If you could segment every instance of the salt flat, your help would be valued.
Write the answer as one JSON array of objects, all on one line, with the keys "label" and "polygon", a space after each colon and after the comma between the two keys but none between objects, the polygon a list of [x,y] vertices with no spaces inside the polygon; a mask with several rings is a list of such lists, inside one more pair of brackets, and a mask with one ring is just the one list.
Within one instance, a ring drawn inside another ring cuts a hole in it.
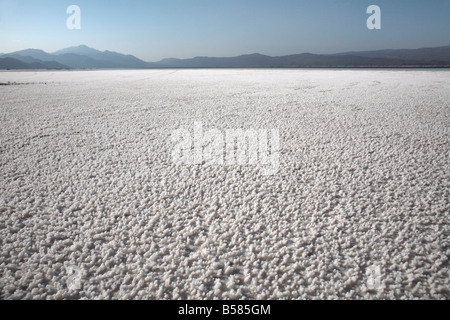
[{"label": "salt flat", "polygon": [[[292,70],[152,70],[130,71],[0,72],[0,89],[0,294],[3,299],[59,298],[146,299],[312,299],[360,299],[449,298],[450,279],[448,264],[449,251],[450,175],[449,169],[450,73],[446,71]],[[175,164],[172,158],[174,129],[193,127],[196,122],[219,131],[242,129],[279,130],[279,168],[273,175],[263,174],[259,165]]]}]

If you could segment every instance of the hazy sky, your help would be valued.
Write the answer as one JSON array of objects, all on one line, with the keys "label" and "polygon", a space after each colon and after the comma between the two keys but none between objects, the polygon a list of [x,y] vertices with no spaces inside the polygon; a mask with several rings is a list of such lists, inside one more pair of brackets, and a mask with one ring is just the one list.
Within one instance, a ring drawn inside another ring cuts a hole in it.
[{"label": "hazy sky", "polygon": [[[70,46],[84,44],[100,50],[110,50],[133,55],[148,61],[155,61],[169,57],[185,58],[197,56],[232,56],[257,52],[269,55],[282,55],[305,52],[320,53],[332,53],[356,50],[366,50],[392,48],[413,48],[450,45],[450,0],[242,0],[40,0],[0,0],[0,52],[4,53],[29,48],[37,48],[51,52]],[[366,12],[368,5],[377,4],[381,9],[381,30],[368,30],[365,23],[369,16]],[[81,30],[69,30],[66,26],[66,21],[69,16],[66,12],[67,7],[73,4],[81,8]]]}]

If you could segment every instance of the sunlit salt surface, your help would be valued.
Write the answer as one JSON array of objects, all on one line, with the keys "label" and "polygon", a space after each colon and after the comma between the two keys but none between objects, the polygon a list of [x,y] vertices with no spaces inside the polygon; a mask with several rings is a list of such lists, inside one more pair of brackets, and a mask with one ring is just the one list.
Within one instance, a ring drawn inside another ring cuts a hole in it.
[{"label": "sunlit salt surface", "polygon": [[[449,298],[448,239],[450,167],[449,131],[450,121],[450,72],[440,71],[295,70],[152,70],[132,71],[0,72],[0,294],[3,299],[59,298],[146,299],[334,299]],[[243,129],[277,129],[280,135],[279,168],[275,174],[263,175],[259,165],[211,165],[206,163],[177,165],[172,161],[172,131],[181,128],[191,129],[195,122],[220,131]]]}]

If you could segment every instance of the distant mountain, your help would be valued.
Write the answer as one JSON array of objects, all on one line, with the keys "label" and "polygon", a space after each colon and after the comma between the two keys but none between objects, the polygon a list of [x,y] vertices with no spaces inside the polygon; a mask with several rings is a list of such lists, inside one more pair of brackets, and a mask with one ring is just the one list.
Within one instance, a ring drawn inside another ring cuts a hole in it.
[{"label": "distant mountain", "polygon": [[[67,64],[77,66],[76,68],[80,68],[80,56],[89,57],[91,60],[85,60],[86,64],[84,68],[148,68],[152,66],[152,64],[139,59],[131,55],[126,55],[110,51],[101,51],[90,48],[84,45],[80,45],[80,46],[63,49],[52,54],[61,58]],[[58,58],[58,61],[62,60]],[[71,57],[73,61],[70,60]]]},{"label": "distant mountain", "polygon": [[50,54],[45,52],[45,51],[37,49],[25,49],[27,50],[23,50],[4,55],[4,56],[8,56],[13,55],[27,57],[31,57],[37,60],[46,61],[53,61],[55,57]]},{"label": "distant mountain", "polygon": [[0,55],[1,58],[5,58],[10,57],[28,63],[38,62],[46,65],[50,62],[55,62],[61,65],[61,68],[82,69],[115,69],[119,68],[128,69],[136,69],[158,67],[158,65],[141,60],[131,55],[125,55],[110,51],[101,51],[82,45],[80,46],[67,48],[55,52],[51,54],[45,52],[41,50],[33,49],[29,49],[6,54]]},{"label": "distant mountain", "polygon": [[2,58],[0,56],[0,69],[33,69],[31,65],[31,64],[23,62],[17,59],[11,58],[12,57]]},{"label": "distant mountain", "polygon": [[164,65],[171,67],[184,68],[247,68],[270,67],[273,63],[273,57],[263,55],[259,54],[250,54],[248,55],[243,55],[236,57],[219,58],[215,57],[197,57],[189,59],[164,59],[158,62],[159,64]]},{"label": "distant mountain", "polygon": [[450,46],[407,50],[381,50],[375,51],[353,52],[325,55],[306,53],[292,55],[273,57],[256,53],[232,57],[196,57],[189,59],[179,59],[171,58],[152,63],[141,60],[131,55],[126,55],[110,51],[100,51],[83,45],[60,50],[51,54],[37,49],[29,49],[0,55],[1,62],[0,69],[88,69],[137,69],[160,68],[311,68],[334,67],[450,67]]},{"label": "distant mountain", "polygon": [[[332,56],[307,53],[303,54],[275,57],[266,56],[258,54],[244,55],[236,57],[226,58],[219,58],[197,57],[190,59],[164,59],[159,62],[173,68],[303,68],[326,67],[389,67],[424,66],[429,65],[422,61],[417,61],[413,60],[407,61],[400,59],[375,58],[363,57],[355,55]],[[446,65],[442,61],[435,65]]]},{"label": "distant mountain", "polygon": [[81,45],[77,46],[74,46],[63,49],[57,51],[52,53],[54,55],[58,55],[70,53],[73,54],[84,55],[89,56],[101,54],[102,52],[98,50],[89,47],[85,45]]},{"label": "distant mountain", "polygon": [[364,52],[350,52],[335,54],[335,56],[352,55],[356,55],[361,57],[376,58],[395,59],[408,61],[411,60],[431,62],[450,62],[450,46],[445,46],[443,47],[431,48],[411,49],[389,50],[366,51]]},{"label": "distant mountain", "polygon": [[59,63],[55,61],[44,61],[34,58],[30,56],[22,56],[18,54],[14,53],[15,54],[11,54],[5,55],[1,58],[12,58],[28,64],[31,64],[36,66],[38,65],[44,68],[55,69],[70,69],[70,67],[64,64]]},{"label": "distant mountain", "polygon": [[73,53],[64,53],[56,56],[57,61],[61,63],[69,66],[73,69],[99,69],[108,68],[108,65],[100,61],[91,58],[87,56]]},{"label": "distant mountain", "polygon": [[[10,57],[0,57],[0,69],[69,69],[69,67],[59,63],[52,61],[34,61],[26,62]],[[26,57],[28,61],[29,57]]]},{"label": "distant mountain", "polygon": [[243,55],[238,57],[220,58],[198,57],[187,59],[163,59],[158,63],[173,68],[301,68],[324,67],[432,67],[450,67],[450,46],[444,47],[410,50],[387,50],[360,52],[352,52],[329,55],[323,55],[307,53],[275,57],[258,54]]}]

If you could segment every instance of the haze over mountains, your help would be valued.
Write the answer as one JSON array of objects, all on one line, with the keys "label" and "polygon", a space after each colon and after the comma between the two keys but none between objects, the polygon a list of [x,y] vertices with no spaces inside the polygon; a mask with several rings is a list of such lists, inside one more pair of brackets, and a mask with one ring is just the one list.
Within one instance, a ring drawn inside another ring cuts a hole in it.
[{"label": "haze over mountains", "polygon": [[256,53],[232,57],[221,58],[217,57],[197,57],[189,59],[164,59],[158,62],[147,62],[130,55],[126,55],[110,51],[101,51],[82,45],[64,49],[51,53],[36,49],[29,49],[0,55],[0,69],[142,69],[165,68],[310,68],[333,67],[450,67],[450,46],[431,48],[400,50],[385,50],[341,53],[328,55],[305,53],[285,56],[273,57]]}]

